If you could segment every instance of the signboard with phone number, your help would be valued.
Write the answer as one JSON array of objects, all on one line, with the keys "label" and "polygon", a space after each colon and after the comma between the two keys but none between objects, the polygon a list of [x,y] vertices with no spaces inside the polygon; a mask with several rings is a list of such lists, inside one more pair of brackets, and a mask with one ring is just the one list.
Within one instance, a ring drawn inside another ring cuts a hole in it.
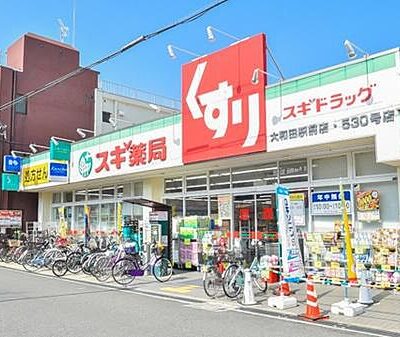
[{"label": "signboard with phone number", "polygon": [[[311,209],[312,215],[342,215],[342,206],[341,201],[340,192],[336,191],[328,192],[313,192],[311,195],[312,204],[311,202]],[[348,213],[352,213],[352,208],[351,195],[350,191],[344,191],[344,195],[346,208]]]}]

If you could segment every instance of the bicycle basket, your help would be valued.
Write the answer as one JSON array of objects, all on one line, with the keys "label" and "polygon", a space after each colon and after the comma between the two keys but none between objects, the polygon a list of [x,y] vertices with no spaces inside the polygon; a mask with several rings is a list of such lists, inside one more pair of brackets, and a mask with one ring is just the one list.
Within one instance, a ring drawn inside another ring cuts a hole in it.
[{"label": "bicycle basket", "polygon": [[126,254],[131,254],[131,255],[136,253],[136,247],[134,246],[126,246],[125,248],[124,246],[124,250]]}]

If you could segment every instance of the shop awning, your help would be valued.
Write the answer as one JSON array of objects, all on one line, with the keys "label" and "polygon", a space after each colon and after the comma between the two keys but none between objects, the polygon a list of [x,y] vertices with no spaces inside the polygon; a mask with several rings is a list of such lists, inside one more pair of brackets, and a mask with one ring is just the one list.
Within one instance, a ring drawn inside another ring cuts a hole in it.
[{"label": "shop awning", "polygon": [[133,198],[124,199],[121,201],[133,204],[151,208],[158,211],[169,211],[171,208],[171,206],[158,202],[141,197],[131,197]]}]

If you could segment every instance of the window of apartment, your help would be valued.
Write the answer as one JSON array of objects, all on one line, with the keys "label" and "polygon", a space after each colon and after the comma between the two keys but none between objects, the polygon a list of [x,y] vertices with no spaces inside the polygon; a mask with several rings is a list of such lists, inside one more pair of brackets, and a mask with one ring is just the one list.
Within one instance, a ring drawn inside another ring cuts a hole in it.
[{"label": "window of apartment", "polygon": [[[15,104],[15,112],[18,113],[23,114],[27,114],[27,99],[25,98],[23,98]],[[17,99],[24,96],[21,94],[17,94],[16,96],[16,100]]]},{"label": "window of apartment", "polygon": [[110,123],[111,113],[109,112],[103,111],[102,114],[102,121],[106,123]]}]

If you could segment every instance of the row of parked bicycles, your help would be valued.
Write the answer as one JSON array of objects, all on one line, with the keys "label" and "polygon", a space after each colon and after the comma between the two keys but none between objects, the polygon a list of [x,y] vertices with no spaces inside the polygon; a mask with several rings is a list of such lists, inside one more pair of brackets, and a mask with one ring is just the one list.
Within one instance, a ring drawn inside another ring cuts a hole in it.
[{"label": "row of parked bicycles", "polygon": [[260,259],[257,253],[253,260],[250,264],[246,264],[245,260],[239,252],[229,251],[222,245],[211,253],[202,268],[203,274],[203,287],[207,296],[214,298],[223,292],[228,298],[237,298],[244,291],[245,281],[245,271],[248,270],[251,278],[251,284],[254,290],[264,293],[268,290],[268,267],[261,264]]},{"label": "row of parked bicycles", "polygon": [[155,242],[144,247],[139,247],[136,242],[118,243],[109,238],[89,237],[87,242],[65,239],[52,235],[40,238],[22,240],[1,240],[0,261],[7,263],[17,263],[21,265],[28,271],[34,272],[44,268],[51,270],[55,276],[61,277],[69,273],[74,274],[83,273],[87,275],[91,275],[101,282],[108,282],[111,278],[120,285],[127,286],[133,282],[135,278],[151,273],[158,282],[166,282],[171,278],[173,271],[173,266],[170,260],[163,255],[164,248]]}]

